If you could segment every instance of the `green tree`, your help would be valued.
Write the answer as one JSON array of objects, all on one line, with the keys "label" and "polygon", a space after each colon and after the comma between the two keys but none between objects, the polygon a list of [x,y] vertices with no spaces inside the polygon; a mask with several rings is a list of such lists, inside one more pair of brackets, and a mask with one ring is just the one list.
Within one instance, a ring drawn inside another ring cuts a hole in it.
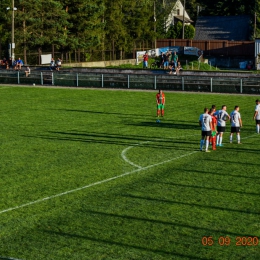
[{"label": "green tree", "polygon": [[173,25],[171,25],[167,32],[166,38],[167,37],[169,39],[178,39],[182,38],[182,22],[179,21]]},{"label": "green tree", "polygon": [[[74,25],[68,28],[68,33],[69,37],[66,45],[62,47],[67,50],[78,50],[80,54],[80,50],[86,50],[90,51],[98,49],[102,43],[104,26],[104,19],[105,5],[103,0],[79,0],[73,1],[63,0],[62,3],[66,11],[69,15],[68,23]],[[82,58],[78,55],[78,61]]]},{"label": "green tree", "polygon": [[185,25],[184,30],[184,38],[187,39],[193,39],[195,35],[195,28],[194,26],[190,24],[191,25]]},{"label": "green tree", "polygon": [[20,52],[24,51],[24,56],[25,62],[27,59],[26,54],[26,50],[31,49],[38,49],[40,55],[42,47],[53,45],[51,44],[61,45],[65,43],[67,39],[67,35],[64,29],[65,25],[68,24],[67,20],[68,16],[60,2],[52,0],[47,1],[39,0],[30,0],[26,1],[22,0],[16,5],[17,9],[15,17],[15,37],[16,49]]}]

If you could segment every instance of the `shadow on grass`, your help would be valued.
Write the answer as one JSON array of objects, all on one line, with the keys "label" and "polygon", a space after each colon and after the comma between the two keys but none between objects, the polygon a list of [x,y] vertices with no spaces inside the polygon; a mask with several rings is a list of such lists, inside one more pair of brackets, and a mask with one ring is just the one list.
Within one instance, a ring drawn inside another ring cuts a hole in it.
[{"label": "shadow on grass", "polygon": [[[122,113],[116,112],[99,111],[85,110],[69,109],[50,109],[53,110],[58,110],[67,112],[71,112],[86,113],[92,114],[107,115],[114,115],[125,116],[129,116],[137,118],[137,117],[146,118],[153,118],[150,113],[148,114],[139,114],[141,113],[135,114]],[[155,116],[154,117],[155,119]]]},{"label": "shadow on grass", "polygon": [[[217,229],[218,230],[206,228],[195,226],[184,224],[179,223],[177,222],[173,222],[155,219],[148,218],[144,218],[140,217],[127,215],[103,212],[98,211],[86,210],[86,212],[91,214],[104,216],[116,218],[121,218],[129,220],[135,220],[143,222],[148,222],[158,224],[168,225],[172,226],[176,226],[184,228],[189,228],[195,230],[195,231],[200,230],[204,233],[213,233],[215,232],[221,234],[219,235],[227,234],[227,233],[231,235],[238,236],[251,236],[253,235],[237,233],[225,230],[221,230]],[[133,197],[136,198],[135,196],[128,195],[124,195],[122,196],[133,198]]]},{"label": "shadow on grass", "polygon": [[[246,175],[237,175],[229,173],[228,174],[228,175],[224,173],[218,173],[214,171],[210,172],[208,169],[208,171],[196,170],[195,169],[189,170],[182,169],[182,171],[191,173],[192,174],[196,173],[203,174],[217,175],[223,177],[228,177],[226,176],[230,177],[231,176],[237,178],[255,179],[259,180],[259,177],[253,177]],[[207,159],[207,160],[211,160],[209,159],[211,158]],[[226,162],[225,160],[224,162]]]},{"label": "shadow on grass", "polygon": [[260,196],[260,193],[247,192],[243,191],[228,190],[217,188],[211,187],[207,187],[192,185],[188,185],[177,183],[170,182],[154,181],[147,180],[147,182],[156,183],[156,184],[160,183],[161,184],[174,186],[188,188],[194,189],[209,190],[213,190],[223,192],[227,192],[232,193],[245,195]]},{"label": "shadow on grass", "polygon": [[[200,128],[197,123],[195,123],[191,122],[191,123],[184,121],[186,124],[184,123],[178,123],[179,121],[178,122],[177,120],[171,123],[171,122],[164,121],[164,119],[161,120],[160,123],[157,123],[155,119],[154,122],[149,121],[151,122],[144,121],[146,122],[129,123],[125,124],[128,125],[138,127],[152,127],[171,128],[177,129],[194,130],[198,130],[198,133],[200,133]],[[180,121],[180,122],[184,122],[182,121]]]},{"label": "shadow on grass", "polygon": [[200,204],[183,202],[171,200],[152,198],[148,197],[144,197],[132,195],[125,195],[126,197],[130,197],[132,198],[145,200],[161,202],[172,204],[177,204],[184,205],[192,207],[204,208],[208,209],[225,211],[242,213],[247,214],[249,214],[260,215],[260,211],[255,212],[257,211],[247,210],[241,210],[228,208],[215,206],[202,205]]},{"label": "shadow on grass", "polygon": [[164,139],[148,138],[144,136],[132,136],[126,135],[128,136],[114,134],[98,133],[92,133],[76,132],[72,131],[68,132],[52,131],[48,131],[49,135],[48,134],[44,135],[30,136],[27,135],[26,137],[39,138],[53,140],[57,140],[79,142],[86,142],[106,144],[125,145],[129,146],[138,144],[138,148],[139,147],[162,149],[169,149],[188,150],[192,150],[190,146],[193,144],[197,146],[197,141],[185,140],[178,140],[178,136],[176,139]]},{"label": "shadow on grass", "polygon": [[[188,258],[196,260],[206,260],[209,258],[196,257],[192,255],[187,255],[169,251],[150,248],[139,245],[137,245],[120,242],[110,240],[101,238],[96,238],[91,236],[74,234],[69,233],[61,232],[46,230],[40,230],[43,232],[48,233],[52,235],[56,235],[64,237],[76,238],[83,239],[98,243],[102,243],[108,245],[114,245],[122,247],[130,248],[148,252],[151,252],[162,255],[167,255],[170,257],[172,257],[168,259],[172,259],[173,256],[176,256]],[[131,241],[132,243],[135,241]]]}]

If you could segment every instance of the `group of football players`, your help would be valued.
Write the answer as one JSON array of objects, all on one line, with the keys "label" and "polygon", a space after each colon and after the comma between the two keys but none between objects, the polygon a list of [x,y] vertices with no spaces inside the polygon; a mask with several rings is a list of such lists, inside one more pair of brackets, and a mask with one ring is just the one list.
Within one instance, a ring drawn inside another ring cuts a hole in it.
[{"label": "group of football players", "polygon": [[[201,127],[202,132],[201,136],[200,147],[200,151],[203,151],[205,145],[205,152],[209,152],[209,144],[212,143],[212,150],[216,150],[216,146],[223,146],[222,142],[223,138],[223,135],[226,130],[226,121],[230,120],[231,126],[230,136],[229,139],[230,143],[234,142],[233,141],[233,134],[236,133],[237,141],[238,144],[241,144],[240,139],[240,129],[242,126],[242,121],[241,116],[239,110],[239,106],[235,106],[233,110],[230,115],[226,112],[227,108],[224,104],[221,109],[217,110],[214,104],[211,109],[205,108],[204,113],[200,115],[199,120],[199,124]],[[260,125],[260,101],[257,99],[253,118],[256,122],[256,131],[259,135]]]}]

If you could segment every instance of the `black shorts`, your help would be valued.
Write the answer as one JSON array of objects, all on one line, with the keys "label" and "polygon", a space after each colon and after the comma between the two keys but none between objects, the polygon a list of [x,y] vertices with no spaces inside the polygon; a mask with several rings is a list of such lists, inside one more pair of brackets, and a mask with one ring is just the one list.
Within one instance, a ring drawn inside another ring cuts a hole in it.
[{"label": "black shorts", "polygon": [[259,124],[260,124],[260,120],[254,120],[256,121],[256,125]]},{"label": "black shorts", "polygon": [[202,137],[208,136],[206,137],[211,136],[211,131],[202,131]]},{"label": "black shorts", "polygon": [[231,127],[231,133],[240,133],[240,127]]},{"label": "black shorts", "polygon": [[226,129],[225,125],[224,127],[222,126],[217,126],[217,132],[220,133],[224,133]]}]

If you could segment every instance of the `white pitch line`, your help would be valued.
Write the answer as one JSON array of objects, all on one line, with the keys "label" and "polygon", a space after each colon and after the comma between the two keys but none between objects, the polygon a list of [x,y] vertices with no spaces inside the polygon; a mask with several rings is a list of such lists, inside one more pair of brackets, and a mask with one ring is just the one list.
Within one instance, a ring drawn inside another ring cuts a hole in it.
[{"label": "white pitch line", "polygon": [[0,259],[9,260],[23,260],[21,259],[20,259],[9,257],[0,256]]},{"label": "white pitch line", "polygon": [[[100,181],[81,187],[61,193],[47,197],[34,201],[24,204],[14,207],[10,208],[0,211],[0,214],[18,209],[25,207],[42,202],[48,200],[65,195],[71,193],[85,189],[98,185],[126,176],[137,172],[161,165],[165,163],[171,162],[171,161],[179,159],[193,154],[198,152],[199,151],[196,151],[171,159],[155,164],[144,167],[142,167],[132,171],[116,176]],[[243,139],[249,138],[257,135],[250,135],[252,136],[244,137]],[[135,167],[139,167],[141,166],[137,166]]]},{"label": "white pitch line", "polygon": [[241,139],[247,139],[252,137],[256,137],[257,136],[256,132],[254,135],[252,135],[245,137],[241,137]]},{"label": "white pitch line", "polygon": [[126,152],[132,148],[140,145],[146,143],[151,142],[149,141],[144,141],[146,142],[142,142],[138,144],[135,144],[126,148],[122,151],[121,156],[123,159],[125,161],[131,165],[140,169],[141,168],[143,167],[136,164],[129,160],[126,156]]},{"label": "white pitch line", "polygon": [[132,171],[116,176],[100,181],[81,187],[71,190],[61,193],[47,197],[37,200],[24,204],[14,207],[10,208],[0,211],[0,214],[2,214],[6,212],[12,211],[29,206],[35,204],[48,200],[65,195],[78,191],[92,187],[98,185],[126,176],[134,173],[158,166],[181,158],[184,157],[197,153],[197,151],[195,151],[181,156],[158,163],[144,167],[136,169]]}]

